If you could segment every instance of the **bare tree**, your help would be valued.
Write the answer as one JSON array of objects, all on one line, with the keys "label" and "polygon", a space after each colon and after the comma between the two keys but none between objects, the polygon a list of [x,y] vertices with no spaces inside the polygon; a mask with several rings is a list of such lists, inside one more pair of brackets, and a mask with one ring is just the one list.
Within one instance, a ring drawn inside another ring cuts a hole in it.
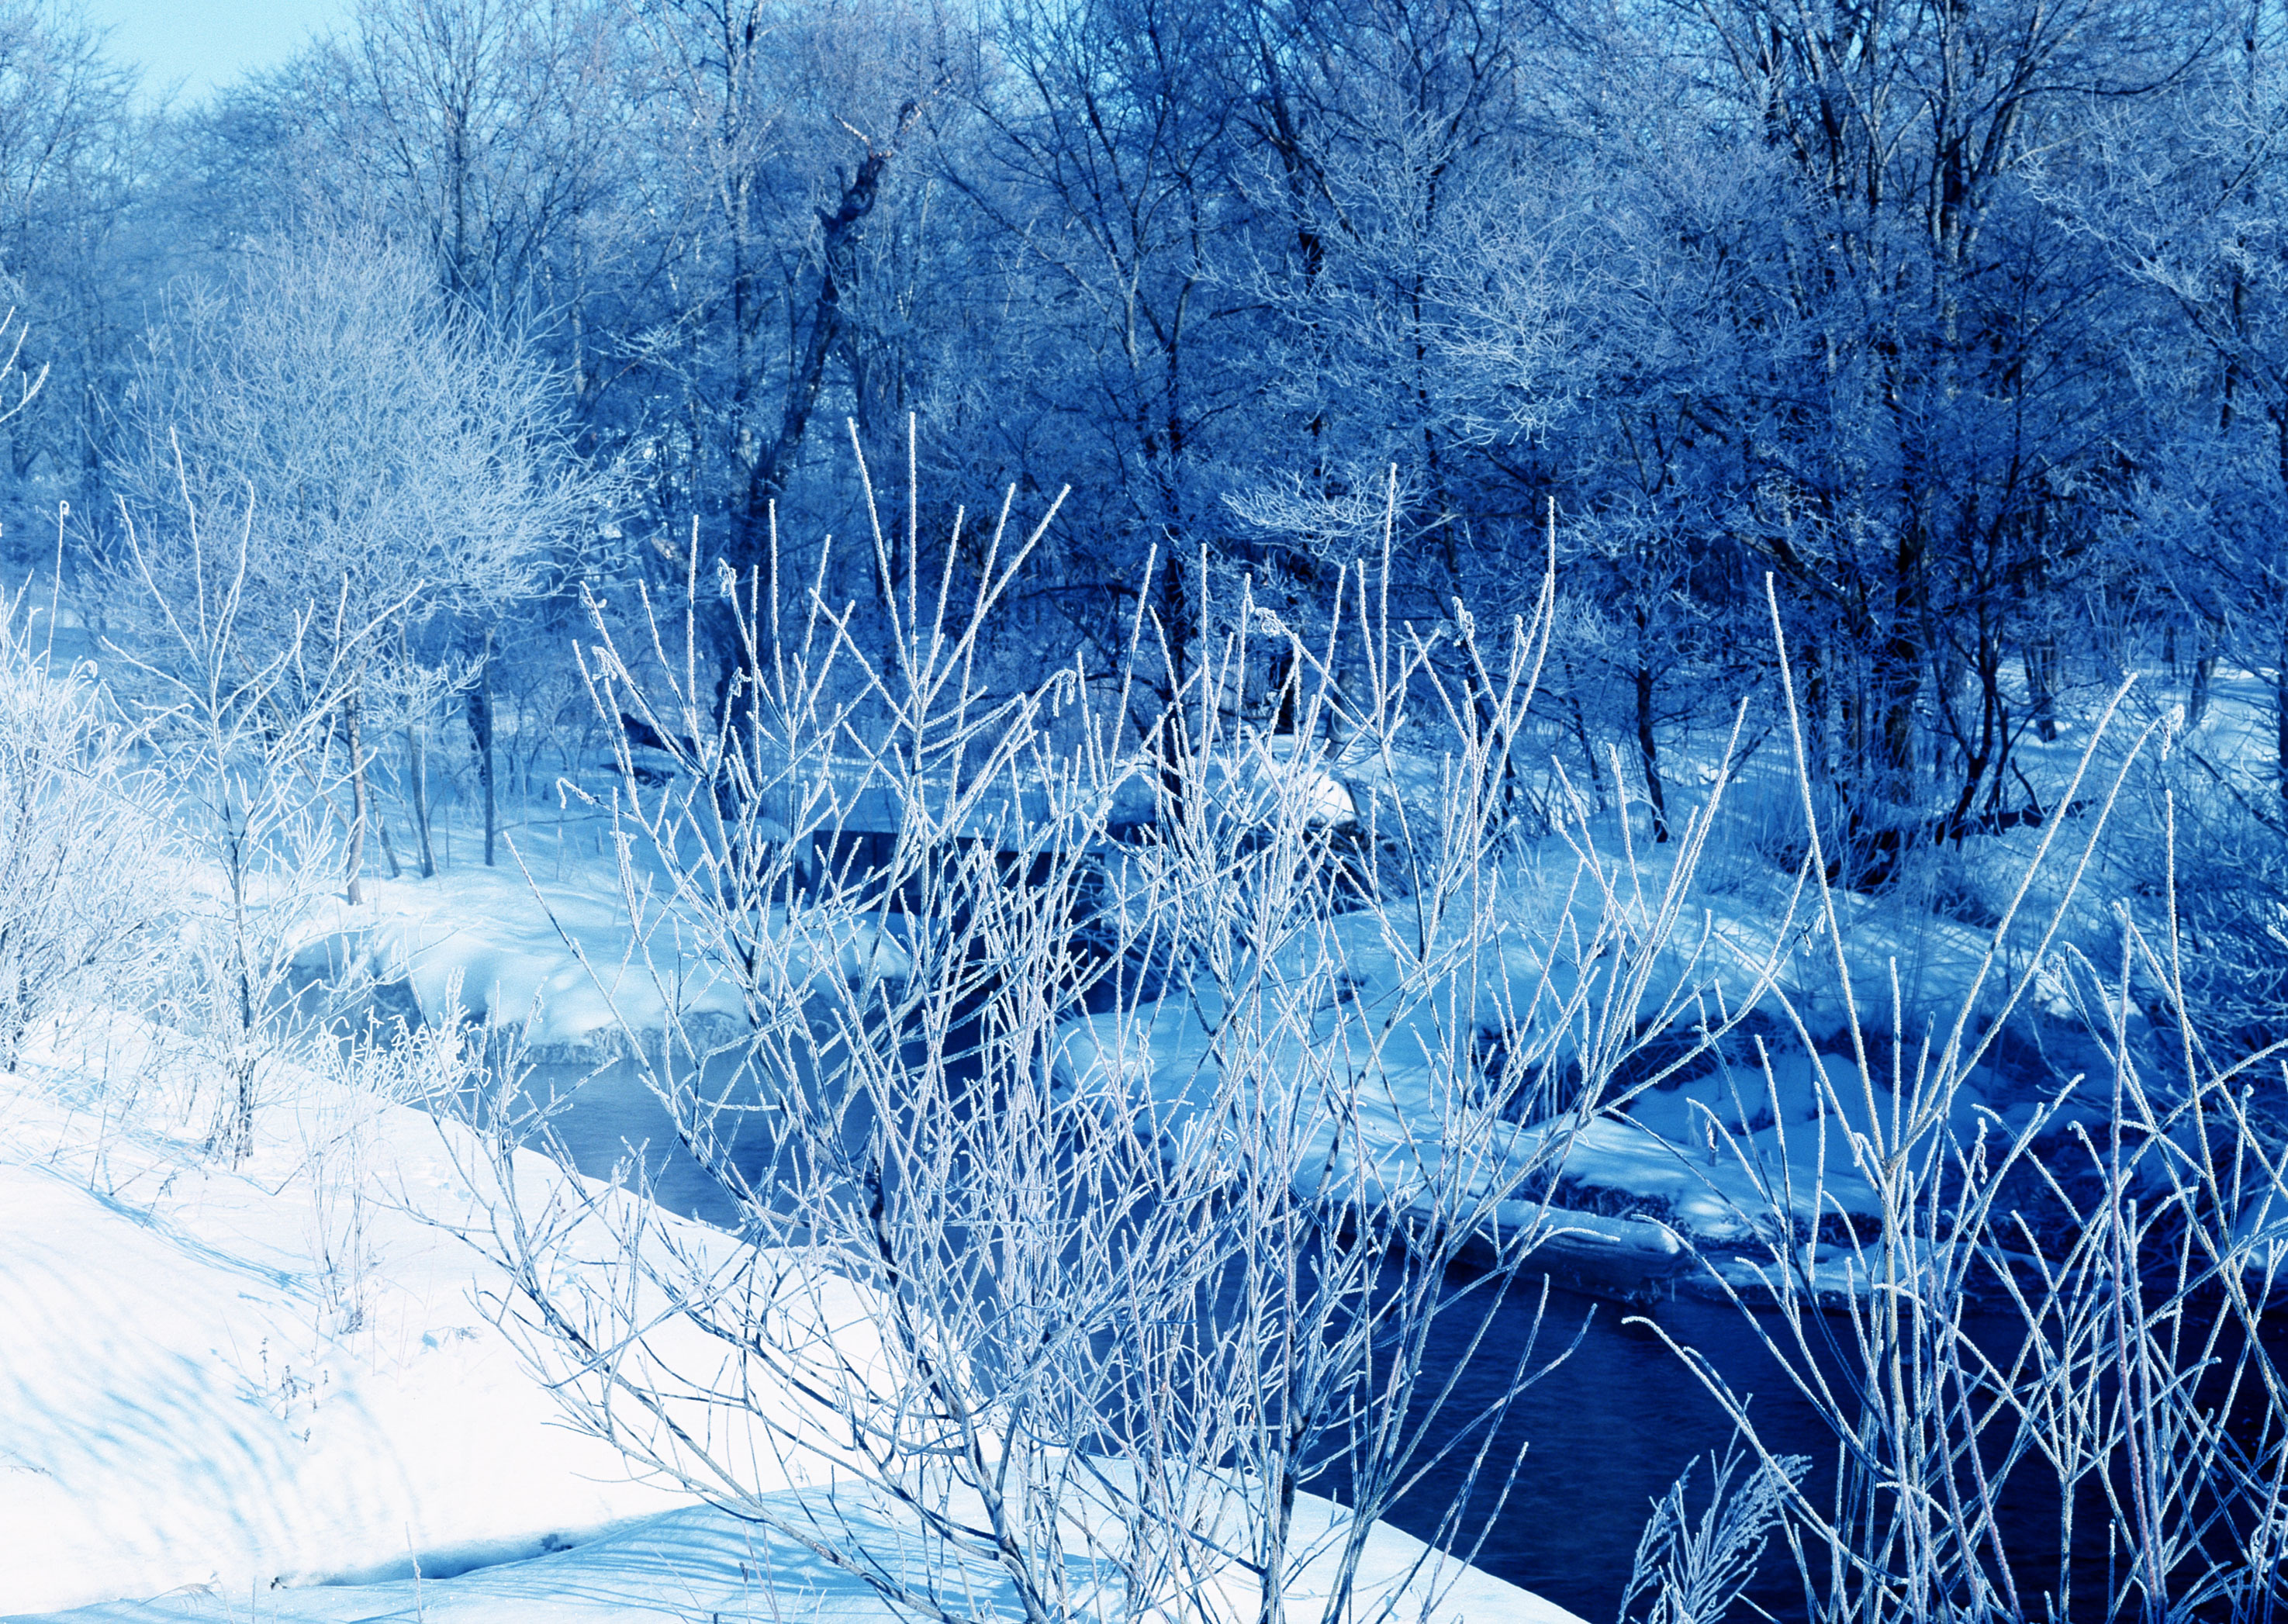
[{"label": "bare tree", "polygon": [[[385,628],[396,605],[361,624],[348,623],[346,594],[330,607],[333,622],[314,637],[308,623],[329,610],[312,604],[280,640],[275,626],[264,627],[258,641],[248,634],[251,505],[239,508],[234,535],[216,538],[185,485],[175,519],[190,547],[187,573],[169,572],[142,547],[133,513],[123,514],[129,551],[158,636],[116,652],[139,681],[141,735],[174,800],[178,834],[188,852],[209,866],[220,894],[198,887],[179,904],[189,974],[179,1017],[220,1080],[209,1151],[237,1163],[253,1153],[257,1109],[266,1079],[281,1064],[307,1058],[304,1042],[321,1035],[326,1022],[298,1005],[297,963],[340,856],[337,796],[346,790],[345,757],[324,748],[336,712],[354,681],[364,649]],[[353,966],[327,967],[346,982]]]},{"label": "bare tree", "polygon": [[5,436],[6,474],[28,509],[52,511],[56,494],[76,500],[83,511],[96,506],[99,458],[112,434],[111,398],[132,351],[139,246],[131,222],[155,118],[133,107],[134,73],[107,57],[103,32],[81,12],[35,0],[16,0],[0,8],[0,256],[12,303],[36,314],[37,330],[21,348],[28,372],[50,371],[56,384],[36,412],[12,416]]},{"label": "bare tree", "polygon": [[[863,330],[870,236],[912,195],[902,186],[926,108],[961,71],[963,25],[949,14],[848,0],[797,13],[751,0],[679,0],[643,11],[632,29],[640,105],[663,179],[663,304],[654,329],[626,356],[681,401],[674,424],[663,424],[651,450],[655,471],[682,487],[662,492],[662,517],[678,520],[695,511],[727,523],[724,553],[743,572],[765,558],[773,504],[787,501],[821,403],[845,386],[862,395],[861,373],[887,364]],[[735,663],[736,636],[718,624],[719,658]]]},{"label": "bare tree", "polygon": [[120,472],[146,531],[139,550],[159,596],[179,604],[197,602],[198,552],[189,531],[191,512],[246,511],[243,579],[233,590],[235,651],[258,672],[298,647],[305,656],[282,668],[285,679],[349,667],[338,696],[337,747],[347,750],[353,797],[346,873],[353,900],[369,828],[367,709],[391,655],[410,647],[403,636],[371,638],[365,630],[384,622],[398,632],[455,617],[483,623],[541,588],[558,547],[601,520],[608,485],[571,456],[554,382],[522,340],[444,298],[412,256],[374,244],[339,240],[253,250],[226,297],[186,294],[154,337],[134,406],[136,456]]},{"label": "bare tree", "polygon": [[[36,638],[28,588],[1,606],[0,621],[0,1066],[13,1069],[34,1025],[113,985],[147,956],[170,912],[170,901],[148,883],[145,862],[159,853],[161,824],[155,784],[138,759],[132,738],[110,707],[91,665],[59,665],[54,655],[54,622],[61,585],[52,582],[45,634]],[[8,353],[0,360],[0,424],[17,418],[39,394],[50,373],[20,369],[27,334],[12,312],[0,323]]]}]

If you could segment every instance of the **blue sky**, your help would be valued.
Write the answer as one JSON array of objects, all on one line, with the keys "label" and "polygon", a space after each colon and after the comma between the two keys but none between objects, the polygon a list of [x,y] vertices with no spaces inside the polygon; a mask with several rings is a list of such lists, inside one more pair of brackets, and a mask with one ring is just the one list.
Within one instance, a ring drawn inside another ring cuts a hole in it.
[{"label": "blue sky", "polygon": [[210,90],[250,69],[271,66],[285,59],[311,36],[348,18],[354,0],[82,0],[90,20],[111,29],[111,51],[115,59],[142,67],[147,94],[157,94],[179,80],[184,101],[196,101]]}]

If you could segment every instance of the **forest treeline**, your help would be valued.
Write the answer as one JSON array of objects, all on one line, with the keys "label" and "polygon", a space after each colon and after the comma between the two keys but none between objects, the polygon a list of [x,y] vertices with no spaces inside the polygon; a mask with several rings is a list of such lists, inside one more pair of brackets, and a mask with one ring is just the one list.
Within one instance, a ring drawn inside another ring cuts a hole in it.
[{"label": "forest treeline", "polygon": [[[1820,775],[1870,865],[1899,844],[2045,811],[2012,752],[2131,667],[2165,670],[2195,724],[2219,668],[2266,675],[2278,743],[2239,815],[2277,827],[2288,757],[2288,7],[2256,0],[1007,0],[973,8],[878,0],[364,0],[334,36],[202,101],[155,101],[68,5],[0,4],[0,250],[42,395],[6,426],[6,546],[22,567],[60,545],[75,582],[119,579],[131,519],[161,535],[186,493],[252,495],[290,614],[388,553],[416,560],[355,589],[432,645],[430,697],[449,707],[512,630],[588,583],[684,576],[688,546],[744,572],[787,536],[854,529],[858,444],[901,474],[914,424],[922,536],[985,535],[1007,487],[1036,511],[1071,487],[1006,616],[1006,659],[1079,645],[1092,670],[1117,668],[1141,606],[1167,631],[1160,700],[1241,592],[1305,646],[1323,631],[1347,564],[1379,550],[1394,489],[1393,611],[1426,628],[1530,610],[1553,520],[1562,605],[1543,706],[1599,796],[1620,775],[1664,823],[1675,745],[1770,670],[1764,576],[1776,576]],[[455,414],[513,422],[433,456],[421,434]]]}]

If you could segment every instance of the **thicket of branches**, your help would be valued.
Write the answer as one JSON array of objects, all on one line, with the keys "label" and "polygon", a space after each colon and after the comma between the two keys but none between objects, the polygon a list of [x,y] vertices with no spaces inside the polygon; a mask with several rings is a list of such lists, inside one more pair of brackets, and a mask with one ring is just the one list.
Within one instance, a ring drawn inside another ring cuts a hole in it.
[{"label": "thicket of branches", "polygon": [[[975,649],[1030,551],[997,534],[973,593],[916,570],[915,503],[902,535],[872,534],[888,659],[823,598],[780,638],[763,576],[721,578],[743,652],[732,708],[714,709],[687,609],[624,640],[600,611],[588,667],[604,714],[640,711],[676,771],[647,774],[624,744],[614,814],[623,897],[670,1003],[699,979],[737,989],[744,1021],[668,1018],[637,1064],[738,1220],[730,1250],[673,1246],[621,1193],[569,1183],[521,1196],[512,1155],[536,1143],[568,1158],[512,1063],[479,1090],[497,1161],[472,1171],[494,1200],[479,1240],[513,1279],[497,1311],[584,1428],[930,1619],[1434,1617],[1449,1569],[1426,1555],[1401,1603],[1365,1557],[1370,1527],[1441,1454],[1467,1466],[1421,1525],[1465,1555],[1492,1532],[1469,1493],[1531,1466],[1498,1441],[1511,1406],[1566,1352],[1562,1327],[1501,1307],[1579,1252],[1561,1178],[1577,1138],[1691,1068],[1728,1072],[1741,1121],[1704,1120],[1704,1153],[1748,1175],[1725,1200],[1746,1252],[1669,1230],[1696,1283],[1732,1299],[1824,1452],[1782,1454],[1731,1368],[1655,1328],[1738,1428],[1699,1508],[1691,1470],[1653,1508],[1620,1615],[1671,1624],[1726,1617],[1779,1537],[1784,1616],[1831,1621],[2276,1617],[2288,1598],[2288,1400],[2277,1332],[2288,1184],[2278,1050],[2239,1058],[2196,1032],[2173,909],[2149,935],[2125,911],[2104,956],[2075,941],[2075,893],[2101,866],[2159,723],[2106,750],[2129,687],[2101,707],[2066,790],[2092,804],[2029,849],[1966,981],[1939,1008],[1856,980],[1776,590],[1767,588],[1801,850],[1777,942],[1802,923],[1819,963],[1802,979],[1706,934],[1704,866],[1727,783],[1679,816],[1667,865],[1575,803],[1537,869],[1505,812],[1505,754],[1550,654],[1555,589],[1501,641],[1465,630],[1458,680],[1418,630],[1394,622],[1371,567],[1346,574],[1350,617],[1297,659],[1295,733],[1234,725],[1223,702],[1266,654],[1248,604],[1179,696],[1172,733],[1140,739],[1076,671],[1011,695],[981,687]],[[2020,1079],[2008,1113],[1984,1105],[1996,1045],[2038,1001],[2084,1028],[2096,1070]],[[1813,1068],[1812,1158],[1760,1149],[1746,1122],[1783,1121],[1792,1060]],[[1324,814],[1335,764],[1366,786],[1360,829]],[[1124,791],[1156,804],[1152,828],[1120,836]],[[1458,1348],[1480,1373],[1479,1400],[1438,1373]],[[867,845],[868,802],[898,806],[895,836]],[[1434,788],[1403,780],[1430,736],[1442,747]],[[2175,1016],[2173,1038],[2136,1020],[2144,987]],[[1325,1522],[1298,1509],[1314,1485],[1350,1508]]]}]

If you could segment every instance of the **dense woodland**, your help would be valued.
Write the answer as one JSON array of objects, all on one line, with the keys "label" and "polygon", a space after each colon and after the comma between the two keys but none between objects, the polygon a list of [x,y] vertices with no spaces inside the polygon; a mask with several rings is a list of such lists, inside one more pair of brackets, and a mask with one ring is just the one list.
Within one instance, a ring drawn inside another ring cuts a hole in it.
[{"label": "dense woodland", "polygon": [[[1030,680],[1073,650],[1109,680],[1145,608],[1167,635],[1151,684],[1164,706],[1243,598],[1299,646],[1324,631],[1347,564],[1390,545],[1394,614],[1428,628],[1529,612],[1553,544],[1561,605],[1536,717],[1582,792],[1643,800],[1664,836],[1679,771],[1775,668],[1764,577],[1774,577],[1847,879],[1882,884],[1908,851],[2043,815],[2054,792],[2015,752],[2141,669],[2142,706],[2182,706],[2178,770],[2206,797],[2180,834],[2273,916],[2288,772],[2288,559],[2275,523],[2288,481],[2288,10],[2260,0],[1020,0],[973,10],[847,0],[794,7],[706,0],[369,0],[336,36],[200,103],[155,100],[69,7],[12,2],[0,18],[0,250],[37,396],[7,424],[4,547],[20,574],[61,567],[92,626],[114,633],[137,615],[139,556],[179,586],[187,514],[250,523],[250,593],[282,626],[321,602],[381,630],[355,663],[378,738],[411,720],[465,781],[548,779],[544,741],[590,721],[565,649],[580,595],[738,568],[856,523],[858,447],[902,475],[911,429],[925,538],[971,575],[1005,491],[1029,514],[1070,491],[996,627],[1005,679]],[[2197,731],[2220,670],[2267,681],[2276,749],[2205,756]],[[1294,709],[1275,659],[1238,703],[1275,719]],[[831,591],[862,598],[870,560],[849,549]],[[2241,1022],[2278,990],[2239,977],[2228,1003]],[[2266,956],[2235,907],[2225,957]]]}]

